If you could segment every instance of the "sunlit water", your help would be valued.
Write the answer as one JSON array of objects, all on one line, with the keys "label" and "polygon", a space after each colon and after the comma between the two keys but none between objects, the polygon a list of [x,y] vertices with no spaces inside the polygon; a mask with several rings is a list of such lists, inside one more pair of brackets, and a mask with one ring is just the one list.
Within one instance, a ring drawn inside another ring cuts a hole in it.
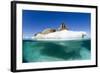
[{"label": "sunlit water", "polygon": [[78,40],[62,41],[44,41],[28,40],[23,40],[23,63],[34,62],[46,62],[50,61],[48,62],[53,61],[63,61],[78,60],[87,60],[91,59],[91,46],[90,42],[91,43],[90,39],[87,39],[83,40]]}]

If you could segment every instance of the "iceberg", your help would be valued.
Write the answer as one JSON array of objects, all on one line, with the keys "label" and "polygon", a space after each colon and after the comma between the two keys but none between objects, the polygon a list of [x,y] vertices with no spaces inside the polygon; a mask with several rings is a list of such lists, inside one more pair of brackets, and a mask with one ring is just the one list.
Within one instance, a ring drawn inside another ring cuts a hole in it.
[{"label": "iceberg", "polygon": [[59,30],[56,31],[55,29],[46,29],[43,31],[33,36],[32,39],[41,40],[73,40],[84,39],[87,34],[86,32],[82,31],[72,31],[67,29],[69,28],[65,28],[67,27],[63,24],[62,23],[59,29]]}]

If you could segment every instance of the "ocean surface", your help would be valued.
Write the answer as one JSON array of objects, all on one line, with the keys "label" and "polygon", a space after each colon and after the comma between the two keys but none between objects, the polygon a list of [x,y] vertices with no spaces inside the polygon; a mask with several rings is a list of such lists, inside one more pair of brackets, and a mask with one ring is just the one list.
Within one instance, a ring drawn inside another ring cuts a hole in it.
[{"label": "ocean surface", "polygon": [[38,62],[46,62],[59,61],[63,61],[78,60],[87,60],[91,59],[91,41],[90,39],[87,39],[83,40],[77,40],[61,41],[44,41],[28,40],[23,40],[23,44],[22,57],[23,57],[22,59],[23,63]]}]

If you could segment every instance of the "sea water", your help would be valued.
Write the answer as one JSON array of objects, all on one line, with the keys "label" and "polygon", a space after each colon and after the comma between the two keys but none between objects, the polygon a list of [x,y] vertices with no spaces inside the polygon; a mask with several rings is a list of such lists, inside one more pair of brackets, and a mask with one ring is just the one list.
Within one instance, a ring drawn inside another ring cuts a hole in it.
[{"label": "sea water", "polygon": [[46,62],[59,61],[63,61],[78,60],[87,60],[91,59],[91,41],[90,39],[87,39],[83,40],[74,40],[58,41],[45,41],[29,40],[23,40],[23,46],[22,55],[23,63],[38,62]]}]

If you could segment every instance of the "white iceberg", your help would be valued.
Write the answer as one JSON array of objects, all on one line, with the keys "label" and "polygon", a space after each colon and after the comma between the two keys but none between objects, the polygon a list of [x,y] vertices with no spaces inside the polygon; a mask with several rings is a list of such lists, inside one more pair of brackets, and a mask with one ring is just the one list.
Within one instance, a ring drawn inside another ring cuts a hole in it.
[{"label": "white iceberg", "polygon": [[80,31],[73,31],[61,30],[63,31],[59,31],[47,34],[37,34],[37,35],[32,37],[32,39],[43,40],[68,40],[81,39],[85,37],[86,36],[86,32]]},{"label": "white iceberg", "polygon": [[59,29],[60,30],[56,31],[53,29],[47,29],[50,30],[45,32],[47,33],[43,33],[46,31],[44,31],[41,33],[39,33],[33,36],[32,39],[41,40],[75,40],[82,39],[87,35],[86,32],[82,31],[71,31],[67,29],[69,28],[65,28],[67,27],[63,24],[62,24]]}]

